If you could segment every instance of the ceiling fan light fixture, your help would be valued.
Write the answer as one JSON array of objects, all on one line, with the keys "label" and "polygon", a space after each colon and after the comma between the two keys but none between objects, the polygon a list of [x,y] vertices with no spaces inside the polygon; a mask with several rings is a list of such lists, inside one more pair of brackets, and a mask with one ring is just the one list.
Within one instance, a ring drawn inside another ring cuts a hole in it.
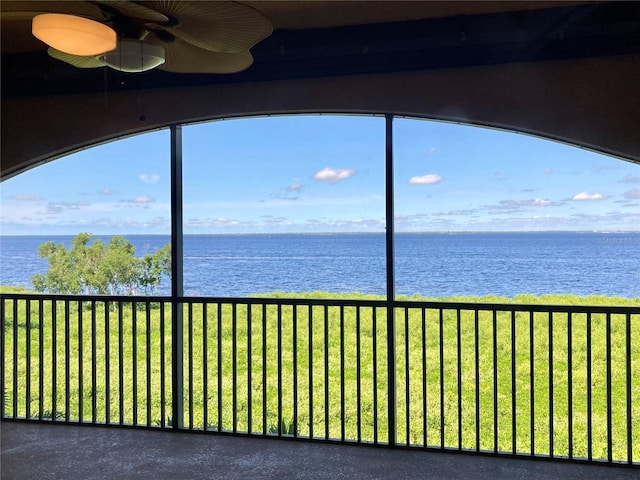
[{"label": "ceiling fan light fixture", "polygon": [[148,71],[161,65],[165,62],[165,49],[161,46],[146,43],[140,40],[128,39],[121,39],[115,49],[102,54],[97,57],[100,62],[116,70],[131,73]]},{"label": "ceiling fan light fixture", "polygon": [[98,55],[116,48],[117,41],[116,32],[108,26],[93,20],[72,15],[49,13],[34,16],[32,22],[32,32],[34,36],[55,49],[69,54],[85,56]]}]

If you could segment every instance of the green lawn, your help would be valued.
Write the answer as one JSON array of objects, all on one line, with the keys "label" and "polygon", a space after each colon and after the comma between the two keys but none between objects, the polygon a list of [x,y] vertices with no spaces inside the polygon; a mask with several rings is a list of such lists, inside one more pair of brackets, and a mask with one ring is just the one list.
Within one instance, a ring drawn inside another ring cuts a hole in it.
[{"label": "green lawn", "polygon": [[[551,441],[555,455],[569,456],[570,419],[573,456],[588,456],[588,380],[587,315],[555,313],[551,316],[547,313],[509,312],[463,311],[414,308],[396,310],[396,439],[398,443],[508,451],[549,455]],[[196,303],[184,309],[184,423],[186,427],[261,432],[281,432],[310,436],[388,442],[388,336],[385,306],[259,306]],[[14,316],[13,301],[5,299],[5,415],[23,417],[56,416],[73,420],[158,425],[171,423],[171,306],[124,305],[120,312],[112,306],[57,302],[55,322],[51,303],[19,302]],[[631,395],[633,461],[640,458],[640,315],[610,317],[611,351],[611,455],[614,460],[627,461],[627,393]],[[606,315],[591,315],[591,428],[593,458],[608,458],[607,442]],[[492,297],[436,299],[441,301],[524,304],[639,306],[638,300],[608,297],[542,296],[521,295],[512,299]],[[380,300],[368,294],[339,295],[316,292],[307,294],[273,294],[268,297],[286,298]],[[13,354],[16,347],[19,361],[13,365]],[[569,388],[573,407],[569,416]],[[627,342],[631,347],[627,366]],[[39,363],[40,350],[45,361]]]}]

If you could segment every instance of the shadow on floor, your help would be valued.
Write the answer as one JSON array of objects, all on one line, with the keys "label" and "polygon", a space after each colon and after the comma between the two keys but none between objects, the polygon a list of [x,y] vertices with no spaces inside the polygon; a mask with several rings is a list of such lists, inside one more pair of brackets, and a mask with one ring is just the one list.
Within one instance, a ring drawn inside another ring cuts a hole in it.
[{"label": "shadow on floor", "polygon": [[601,479],[640,479],[640,470],[614,467],[534,460],[403,450],[358,446],[298,442],[283,440],[141,430],[136,429],[42,424],[18,422],[1,422],[1,465],[2,479],[83,479],[275,479],[510,479],[578,479],[582,480]]}]

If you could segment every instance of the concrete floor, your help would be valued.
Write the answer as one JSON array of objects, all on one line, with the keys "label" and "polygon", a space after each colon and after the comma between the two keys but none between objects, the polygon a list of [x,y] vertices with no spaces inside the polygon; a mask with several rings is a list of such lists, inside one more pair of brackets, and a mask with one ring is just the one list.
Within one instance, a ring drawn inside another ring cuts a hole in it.
[{"label": "concrete floor", "polygon": [[640,469],[636,469],[533,460],[414,451],[358,446],[297,442],[283,440],[209,435],[117,428],[1,422],[1,465],[2,479],[83,479],[272,479],[511,479],[534,479],[591,480],[640,479]]}]

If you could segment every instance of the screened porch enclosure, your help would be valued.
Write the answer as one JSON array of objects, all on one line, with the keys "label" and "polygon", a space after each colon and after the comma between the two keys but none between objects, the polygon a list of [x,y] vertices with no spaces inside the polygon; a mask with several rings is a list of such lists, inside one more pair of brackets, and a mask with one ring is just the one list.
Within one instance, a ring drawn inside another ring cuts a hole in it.
[{"label": "screened porch enclosure", "polygon": [[[371,201],[380,221],[370,223],[373,232],[384,235],[384,272],[379,275],[384,293],[375,298],[310,298],[303,295],[205,296],[185,291],[184,229],[196,226],[184,205],[192,202],[183,166],[201,154],[183,145],[183,125],[172,125],[168,133],[170,173],[171,281],[168,294],[144,296],[65,295],[22,293],[1,294],[2,420],[106,425],[252,436],[270,436],[316,441],[605,463],[637,467],[640,463],[640,306],[526,304],[408,299],[397,294],[396,230],[403,219],[429,215],[409,213],[411,198],[396,199],[398,167],[393,158],[407,154],[398,149],[393,114],[369,118],[380,135],[372,156],[372,180],[383,193]],[[415,184],[438,184],[441,179],[427,174],[408,181]],[[277,201],[288,202],[302,188],[290,186]],[[323,173],[327,175],[355,175],[345,169]]]}]

